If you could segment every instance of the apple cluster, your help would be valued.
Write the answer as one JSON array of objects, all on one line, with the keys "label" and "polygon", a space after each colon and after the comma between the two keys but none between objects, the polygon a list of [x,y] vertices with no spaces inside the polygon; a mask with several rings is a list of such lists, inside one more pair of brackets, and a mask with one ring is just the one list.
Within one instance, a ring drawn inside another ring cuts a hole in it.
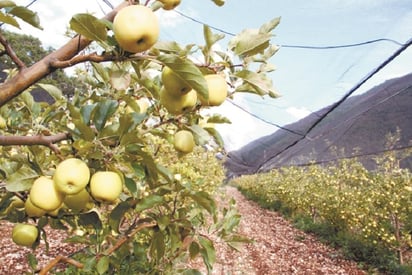
[{"label": "apple cluster", "polygon": [[[97,171],[91,177],[89,168],[85,162],[76,158],[69,158],[57,164],[53,177],[41,176],[34,181],[24,204],[24,208],[28,217],[40,217],[47,214],[51,216],[57,216],[59,211],[63,208],[68,209],[76,213],[89,209],[93,206],[93,200],[104,203],[112,203],[116,201],[123,189],[123,182],[121,177],[118,173],[111,171]],[[34,225],[28,224],[16,224],[13,230],[12,239],[16,244],[31,247],[37,238],[38,230]],[[20,198],[15,197],[12,202],[13,207],[21,207],[23,203]],[[37,230],[36,232],[33,227]]]}]

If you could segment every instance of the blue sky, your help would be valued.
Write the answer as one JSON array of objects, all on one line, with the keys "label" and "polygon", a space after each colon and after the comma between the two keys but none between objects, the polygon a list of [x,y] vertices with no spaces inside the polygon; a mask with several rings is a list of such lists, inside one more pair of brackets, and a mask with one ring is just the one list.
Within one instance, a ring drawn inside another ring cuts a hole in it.
[{"label": "blue sky", "polygon": [[[300,45],[319,46],[351,44],[381,38],[390,38],[402,43],[412,37],[412,0],[297,0],[285,1],[263,0],[254,1],[246,0],[227,0],[223,7],[216,7],[211,0],[182,0],[182,4],[178,7],[178,11],[195,19],[231,33],[238,33],[246,28],[256,28],[276,17],[281,17],[281,24],[274,30],[275,36],[271,42],[280,45]],[[235,102],[256,115],[266,120],[279,125],[285,125],[336,101],[400,46],[386,41],[358,47],[322,50],[300,49],[282,47],[272,60],[278,69],[271,74],[275,87],[283,97],[273,100],[256,96],[236,95]],[[29,28],[30,32],[41,37],[44,43],[57,48],[67,40],[63,35],[72,14],[80,12],[93,12],[97,17],[110,10],[101,0],[79,0],[65,1],[39,0],[31,7],[39,12],[45,30],[41,33]],[[219,128],[226,141],[228,150],[236,149],[261,136],[275,132],[277,128],[254,118],[227,102],[221,107],[212,111],[224,113],[232,120],[232,124]],[[203,44],[202,25],[186,18],[173,11],[158,12],[161,22],[161,40],[174,40],[182,44],[194,43]],[[409,49],[392,64],[369,81],[357,93],[363,92],[387,79],[412,72],[412,49]],[[227,39],[220,43],[222,49],[226,48],[226,43],[231,37],[227,34]],[[120,1],[110,0],[113,5],[117,5]],[[30,2],[21,0],[16,3],[23,4]]]}]

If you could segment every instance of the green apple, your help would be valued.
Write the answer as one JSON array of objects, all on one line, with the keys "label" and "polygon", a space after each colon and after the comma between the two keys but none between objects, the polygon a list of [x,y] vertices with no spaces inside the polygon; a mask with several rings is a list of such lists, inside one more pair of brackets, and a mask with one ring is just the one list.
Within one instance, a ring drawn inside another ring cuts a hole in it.
[{"label": "green apple", "polygon": [[25,206],[24,207],[26,213],[28,217],[34,217],[38,218],[44,216],[46,213],[46,211],[36,206],[31,202],[30,197],[28,197],[25,202]]},{"label": "green apple", "polygon": [[86,187],[89,181],[90,177],[90,171],[86,163],[79,159],[75,158],[68,158],[58,164],[55,171],[53,176],[53,180],[57,190],[64,194],[69,195],[75,194],[79,192]]},{"label": "green apple", "polygon": [[159,0],[163,5],[162,9],[163,8],[165,10],[171,10],[175,8],[180,4],[181,0]]},{"label": "green apple", "polygon": [[160,102],[171,114],[176,115],[181,114],[186,111],[193,109],[197,102],[197,93],[193,90],[186,94],[181,96],[174,96],[170,94],[162,87],[161,91],[160,92]]},{"label": "green apple", "polygon": [[113,29],[114,35],[120,47],[129,52],[136,53],[145,51],[152,47],[158,40],[160,28],[158,20],[156,16],[150,8],[140,5],[130,5],[120,10],[115,17],[113,21]]},{"label": "green apple", "polygon": [[199,96],[199,98],[203,106],[218,106],[222,104],[225,100],[227,96],[228,92],[228,87],[226,81],[223,76],[216,74],[205,75],[205,79],[207,83],[209,96],[207,100],[201,96]]},{"label": "green apple", "polygon": [[183,79],[176,74],[173,70],[166,66],[165,66],[162,71],[161,76],[162,82],[164,87],[167,92],[174,96],[180,96],[186,94],[192,90],[192,89],[188,83]]},{"label": "green apple", "polygon": [[91,198],[90,195],[86,189],[82,189],[79,193],[72,195],[66,195],[66,196],[63,202],[69,208],[76,212],[82,211],[83,210],[87,208],[87,204],[89,203]]},{"label": "green apple", "polygon": [[30,199],[33,205],[46,211],[52,211],[60,207],[62,203],[64,198],[64,194],[57,190],[54,183],[52,179],[44,176],[41,176],[34,181],[29,193]]},{"label": "green apple", "polygon": [[177,132],[176,132],[174,136],[174,148],[178,151],[182,153],[188,153],[192,152],[195,146],[195,143],[193,135],[190,131],[186,130],[181,130]]},{"label": "green apple", "polygon": [[115,172],[109,171],[99,171],[92,175],[90,182],[90,192],[93,198],[99,202],[112,203],[118,198],[121,193],[123,189],[123,183],[121,178],[119,174]]},{"label": "green apple", "polygon": [[38,229],[35,225],[29,224],[28,224],[19,223],[15,224],[12,230],[12,238],[13,242],[17,244],[17,245],[31,247],[36,241],[38,237],[39,233]]}]

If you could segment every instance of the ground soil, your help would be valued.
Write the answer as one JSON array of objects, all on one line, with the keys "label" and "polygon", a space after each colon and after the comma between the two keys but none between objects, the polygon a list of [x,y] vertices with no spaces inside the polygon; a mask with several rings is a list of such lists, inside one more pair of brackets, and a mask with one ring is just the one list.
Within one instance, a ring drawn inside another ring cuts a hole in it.
[{"label": "ground soil", "polygon": [[[243,217],[237,231],[253,241],[242,246],[240,251],[235,251],[216,238],[217,260],[212,274],[242,274],[251,275],[256,274],[260,275],[281,274],[367,274],[362,270],[358,268],[356,263],[344,259],[340,252],[321,243],[313,236],[296,229],[291,224],[277,213],[260,208],[257,204],[246,199],[236,188],[228,186],[224,188],[223,200],[226,201],[232,197],[236,200],[237,209]],[[17,246],[11,241],[11,224],[0,220],[0,274],[21,274],[28,270],[28,266],[26,258],[31,251]],[[44,253],[44,243],[35,252],[39,260],[39,265],[43,266],[59,255],[67,256],[74,252],[77,248],[62,241],[66,236],[63,231],[55,231],[49,230],[48,235],[50,248],[48,253]],[[201,262],[194,262],[190,265],[202,268]]]}]

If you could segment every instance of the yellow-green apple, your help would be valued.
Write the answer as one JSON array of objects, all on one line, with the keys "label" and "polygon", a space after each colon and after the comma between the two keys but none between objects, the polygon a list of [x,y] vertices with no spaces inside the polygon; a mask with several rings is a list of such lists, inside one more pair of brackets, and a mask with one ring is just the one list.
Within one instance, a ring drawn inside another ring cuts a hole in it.
[{"label": "yellow-green apple", "polygon": [[57,190],[64,194],[69,195],[75,194],[79,192],[86,187],[89,181],[90,177],[90,171],[86,163],[80,159],[74,158],[68,158],[59,163],[57,166],[53,176],[53,180]]},{"label": "yellow-green apple", "polygon": [[163,8],[165,10],[171,10],[175,8],[180,4],[181,0],[159,0],[163,5],[162,9]]},{"label": "yellow-green apple", "polygon": [[116,15],[113,22],[113,29],[114,35],[120,47],[126,51],[133,53],[136,53],[145,51],[152,47],[157,42],[159,35],[159,26],[158,19],[154,13],[150,8],[140,5],[130,5],[120,10]]},{"label": "yellow-green apple", "polygon": [[121,193],[123,189],[123,184],[122,179],[118,173],[111,171],[98,171],[92,175],[90,182],[90,192],[93,198],[99,202],[112,203],[118,198]]},{"label": "yellow-green apple", "polygon": [[87,204],[88,204],[91,198],[89,193],[85,188],[78,193],[73,195],[66,195],[66,196],[63,202],[69,208],[76,212],[78,212],[87,208]]},{"label": "yellow-green apple", "polygon": [[193,135],[190,131],[186,130],[181,130],[177,132],[176,132],[174,136],[174,148],[178,151],[184,153],[188,153],[192,152],[194,147],[195,147],[195,143]]},{"label": "yellow-green apple", "polygon": [[199,98],[203,106],[218,106],[222,104],[225,100],[227,96],[228,91],[228,87],[225,79],[223,76],[216,74],[210,74],[205,76],[205,79],[207,83],[208,91],[209,94],[208,99],[204,98],[200,95]]},{"label": "yellow-green apple", "polygon": [[160,92],[160,102],[171,114],[176,115],[181,114],[186,111],[190,110],[196,105],[197,101],[197,93],[193,90],[192,90],[188,93],[181,96],[174,96],[170,94],[162,87],[161,91]]},{"label": "yellow-green apple", "polygon": [[161,76],[162,82],[164,87],[167,92],[174,96],[180,96],[185,94],[191,91],[192,88],[190,86],[186,81],[179,76],[170,68],[166,66],[165,66],[162,71]]},{"label": "yellow-green apple", "polygon": [[38,218],[44,216],[46,213],[46,211],[34,205],[31,201],[30,196],[26,199],[24,208],[26,213],[28,217],[34,217]]},{"label": "yellow-green apple", "polygon": [[34,181],[29,193],[30,199],[33,205],[46,211],[52,211],[60,207],[62,203],[64,198],[64,194],[57,190],[54,183],[52,179],[45,176],[41,176]]},{"label": "yellow-green apple", "polygon": [[36,241],[38,237],[39,233],[38,229],[35,225],[29,224],[28,224],[19,223],[15,224],[12,230],[12,238],[13,242],[17,244],[17,245],[31,247]]}]

